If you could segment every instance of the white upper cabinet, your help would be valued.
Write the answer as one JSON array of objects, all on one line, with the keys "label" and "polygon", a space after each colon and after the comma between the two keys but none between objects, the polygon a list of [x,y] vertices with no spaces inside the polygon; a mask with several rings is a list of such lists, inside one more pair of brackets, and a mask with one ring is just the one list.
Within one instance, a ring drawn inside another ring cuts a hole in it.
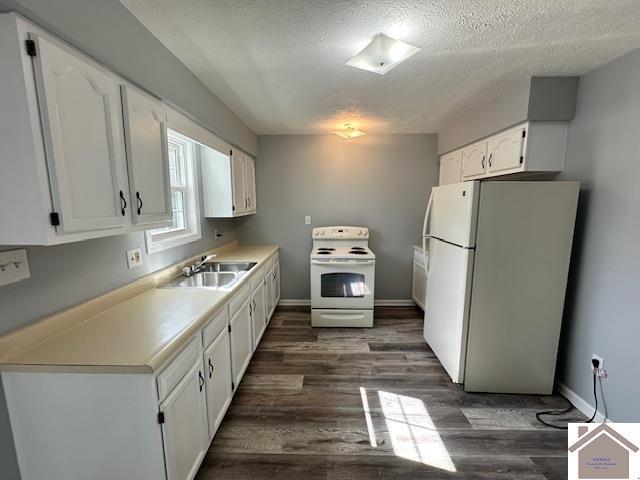
[{"label": "white upper cabinet", "polygon": [[439,185],[445,185],[454,183],[458,183],[462,181],[462,151],[458,150],[450,154],[443,155],[440,160],[440,168]]},{"label": "white upper cabinet", "polygon": [[462,177],[466,180],[480,177],[485,175],[487,163],[487,141],[482,141],[477,143],[476,143],[462,149]]},{"label": "white upper cabinet", "polygon": [[129,181],[132,203],[133,224],[151,226],[170,222],[172,214],[167,137],[167,123],[165,108],[160,102],[129,86],[122,85],[121,90]]},{"label": "white upper cabinet", "polygon": [[257,211],[256,198],[255,171],[255,162],[254,158],[246,154],[244,155],[245,189],[245,193],[247,200],[246,204],[247,206],[246,212],[250,213],[254,213]]},{"label": "white upper cabinet", "polygon": [[519,168],[520,164],[524,162],[524,155],[523,148],[525,140],[525,128],[521,126],[497,135],[489,139],[488,173],[492,173],[508,171]]},{"label": "white upper cabinet", "polygon": [[440,177],[440,185],[454,183],[456,176],[456,170],[455,163],[457,158],[461,158],[462,166],[462,180],[479,179],[509,174],[529,172],[533,173],[556,172],[562,171],[565,157],[568,122],[562,121],[539,121],[525,123],[496,134],[488,138],[441,156]]},{"label": "white upper cabinet", "polygon": [[129,198],[126,177],[126,168],[121,138],[118,83],[111,74],[71,50],[32,33],[28,36],[35,44],[34,63],[38,102],[40,107],[45,149],[54,210],[60,223],[58,230],[62,232],[79,232],[125,226],[128,221]]},{"label": "white upper cabinet", "polygon": [[203,152],[201,164],[202,169],[205,216],[214,218],[221,217],[236,217],[256,213],[255,161],[252,157],[237,149],[230,147],[228,155],[213,149],[207,149]]}]

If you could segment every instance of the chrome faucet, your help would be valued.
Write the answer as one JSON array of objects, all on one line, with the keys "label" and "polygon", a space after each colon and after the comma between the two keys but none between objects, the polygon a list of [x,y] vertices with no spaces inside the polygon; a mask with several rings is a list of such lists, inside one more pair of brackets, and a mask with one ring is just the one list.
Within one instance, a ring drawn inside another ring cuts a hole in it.
[{"label": "chrome faucet", "polygon": [[211,260],[216,258],[217,254],[212,254],[207,256],[203,256],[200,261],[190,266],[182,268],[184,275],[188,277],[197,272],[201,270],[203,266]]}]

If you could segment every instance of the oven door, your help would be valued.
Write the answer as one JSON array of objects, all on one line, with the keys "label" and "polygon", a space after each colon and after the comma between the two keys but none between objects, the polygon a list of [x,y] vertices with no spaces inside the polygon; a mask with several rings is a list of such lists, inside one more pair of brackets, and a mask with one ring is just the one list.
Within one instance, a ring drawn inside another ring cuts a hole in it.
[{"label": "oven door", "polygon": [[374,300],[374,286],[375,260],[311,260],[311,308],[360,309],[372,309]]}]

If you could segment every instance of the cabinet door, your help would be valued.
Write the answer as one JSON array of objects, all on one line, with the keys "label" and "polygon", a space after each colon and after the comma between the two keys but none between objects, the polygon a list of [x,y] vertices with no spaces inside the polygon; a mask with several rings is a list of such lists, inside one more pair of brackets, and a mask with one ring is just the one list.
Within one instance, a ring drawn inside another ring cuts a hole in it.
[{"label": "cabinet door", "polygon": [[210,345],[204,352],[204,367],[206,374],[206,393],[209,439],[213,438],[231,401],[232,393],[231,386],[232,380],[231,361],[229,339],[229,334],[227,328],[224,328],[217,336]]},{"label": "cabinet door", "polygon": [[442,156],[440,160],[440,170],[439,185],[444,185],[461,182],[462,178],[462,150],[458,150],[458,151]]},{"label": "cabinet door", "polygon": [[257,211],[256,198],[255,171],[255,160],[250,156],[245,154],[245,188],[247,200],[247,211],[252,213]]},{"label": "cabinet door", "polygon": [[466,179],[484,176],[486,172],[487,143],[486,141],[482,141],[465,148],[462,151],[462,177]]},{"label": "cabinet door", "polygon": [[204,384],[204,376],[200,359],[195,364],[167,397],[160,406],[160,410],[164,415],[164,421],[162,427],[166,467],[168,480],[190,480],[194,477],[206,452],[208,438]]},{"label": "cabinet door", "polygon": [[40,110],[47,162],[54,207],[59,216],[60,224],[57,228],[61,232],[77,232],[122,227],[128,224],[130,200],[128,194],[120,117],[118,84],[110,74],[72,50],[62,47],[34,34],[29,35],[37,44],[37,54],[34,58],[37,94]]},{"label": "cabinet door", "polygon": [[280,299],[280,265],[278,261],[274,267],[273,280],[273,292],[274,304],[273,308],[275,309]]},{"label": "cabinet door", "polygon": [[166,115],[163,105],[159,102],[132,88],[122,85],[121,90],[125,131],[126,148],[130,190],[133,201],[132,209],[134,225],[152,225],[171,221],[172,211],[170,185],[166,119]]},{"label": "cabinet door", "polygon": [[234,383],[234,387],[238,386],[249,362],[253,351],[252,319],[251,314],[252,307],[250,301],[249,297],[230,320],[230,325],[231,329],[230,334],[232,369]]},{"label": "cabinet door", "polygon": [[519,169],[524,161],[523,152],[524,137],[525,127],[518,127],[495,136],[489,139],[489,146],[488,169],[488,173],[499,172],[505,172],[509,170]]},{"label": "cabinet door", "polygon": [[424,310],[425,306],[426,288],[426,273],[423,266],[415,262],[413,264],[412,298],[418,306]]},{"label": "cabinet door", "polygon": [[269,321],[273,313],[274,309],[274,285],[273,278],[274,270],[272,267],[268,272],[265,277],[265,304],[267,315],[267,321]]},{"label": "cabinet door", "polygon": [[235,150],[231,150],[232,170],[233,198],[233,208],[234,216],[244,214],[247,210],[247,199],[245,189],[245,178],[244,155],[242,151],[234,149]]},{"label": "cabinet door", "polygon": [[264,283],[261,281],[253,292],[251,300],[252,304],[253,339],[254,349],[255,350],[266,328],[267,322],[265,291]]}]

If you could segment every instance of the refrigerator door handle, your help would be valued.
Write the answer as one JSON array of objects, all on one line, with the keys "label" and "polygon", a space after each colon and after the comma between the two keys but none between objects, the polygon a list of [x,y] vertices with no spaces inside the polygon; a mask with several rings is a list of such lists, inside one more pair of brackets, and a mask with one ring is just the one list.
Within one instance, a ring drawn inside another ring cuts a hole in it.
[{"label": "refrigerator door handle", "polygon": [[426,238],[432,239],[430,238],[432,237],[423,237],[423,254],[425,258],[424,263],[425,261],[425,271],[427,279],[431,277],[432,269],[434,263],[434,259],[433,256],[435,252],[430,249],[429,253],[428,262],[427,260],[426,251],[424,248],[426,242]]},{"label": "refrigerator door handle", "polygon": [[429,219],[430,215],[433,201],[433,190],[429,197],[425,214],[423,226],[422,246],[423,252],[423,262],[426,274],[428,279],[430,273],[429,270],[429,266],[426,251],[426,239],[431,237],[426,232]]}]

